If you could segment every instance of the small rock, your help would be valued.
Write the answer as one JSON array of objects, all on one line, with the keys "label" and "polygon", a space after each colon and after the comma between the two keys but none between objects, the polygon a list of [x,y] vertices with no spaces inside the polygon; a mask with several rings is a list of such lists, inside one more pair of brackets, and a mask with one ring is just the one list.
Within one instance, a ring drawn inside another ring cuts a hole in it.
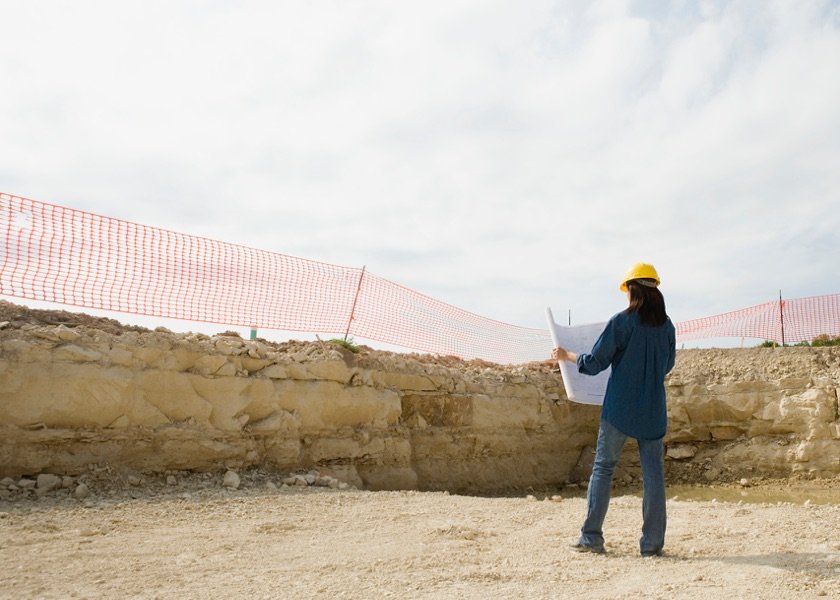
[{"label": "small rock", "polygon": [[79,333],[63,325],[59,325],[56,329],[55,332],[60,341],[76,341],[81,337]]},{"label": "small rock", "polygon": [[166,481],[167,485],[173,486],[177,485],[177,480],[175,476],[173,475],[169,475],[166,477]]},{"label": "small rock", "polygon": [[5,500],[9,499],[11,495],[11,491],[8,491],[10,490],[4,488],[0,488],[0,499]]},{"label": "small rock", "polygon": [[0,486],[3,487],[7,487],[14,484],[14,480],[9,477],[6,477],[1,480],[0,481]]},{"label": "small rock", "polygon": [[37,482],[34,480],[26,478],[22,478],[17,482],[18,487],[22,489],[31,489],[36,487]]},{"label": "small rock", "polygon": [[303,477],[307,485],[314,485],[317,479],[317,475],[314,474],[310,472],[304,476]]},{"label": "small rock", "polygon": [[743,487],[748,487],[750,486],[750,482],[749,479],[745,478],[741,478],[739,482],[739,484]]},{"label": "small rock", "polygon": [[127,482],[132,486],[139,486],[141,483],[141,478],[135,475],[129,475],[127,478]]},{"label": "small rock", "polygon": [[3,321],[1,322],[0,323],[0,329],[3,329],[11,325],[9,321]]},{"label": "small rock", "polygon": [[338,489],[341,490],[346,490],[350,488],[350,486],[348,483],[344,482],[340,482],[338,485]]},{"label": "small rock", "polygon": [[225,474],[222,482],[223,486],[229,488],[234,489],[238,489],[240,482],[240,478],[237,473],[229,469]]},{"label": "small rock", "polygon": [[551,501],[556,502],[561,502],[563,501],[563,497],[560,495],[552,495],[550,499]]},{"label": "small rock", "polygon": [[296,476],[294,485],[298,486],[303,487],[308,485],[307,480],[302,476]]},{"label": "small rock", "polygon": [[321,476],[315,480],[314,484],[320,487],[329,487],[334,478],[327,476]]},{"label": "small rock", "polygon": [[292,476],[288,477],[287,477],[282,480],[282,484],[289,486],[295,485],[296,483],[296,478]]},{"label": "small rock", "polygon": [[277,486],[271,481],[267,481],[265,487],[270,491],[275,491],[277,490]]},{"label": "small rock", "polygon": [[70,489],[74,486],[73,485],[75,482],[74,478],[69,476],[64,476],[62,479],[62,488],[66,489]]},{"label": "small rock", "polygon": [[45,493],[62,485],[62,481],[60,477],[50,474],[39,474],[37,478],[36,485],[37,489],[43,493]]},{"label": "small rock", "polygon": [[76,488],[74,492],[74,497],[80,500],[84,499],[90,496],[90,491],[87,485],[81,482]]},{"label": "small rock", "polygon": [[530,501],[536,501],[537,499],[534,495],[530,495],[530,494],[526,496],[526,499]]}]

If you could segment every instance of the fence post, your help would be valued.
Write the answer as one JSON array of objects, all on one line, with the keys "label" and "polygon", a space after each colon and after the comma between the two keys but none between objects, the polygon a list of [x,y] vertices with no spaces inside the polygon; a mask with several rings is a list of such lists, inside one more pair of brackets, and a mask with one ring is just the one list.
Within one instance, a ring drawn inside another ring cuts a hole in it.
[{"label": "fence post", "polygon": [[782,293],[779,289],[779,305],[780,315],[781,337],[781,345],[783,349],[785,346],[784,321],[783,309],[784,303],[782,299]]},{"label": "fence post", "polygon": [[354,318],[355,310],[363,279],[365,273],[366,265],[364,265],[361,272],[358,283],[351,310],[347,326],[344,337],[345,343],[349,334],[351,323]]}]

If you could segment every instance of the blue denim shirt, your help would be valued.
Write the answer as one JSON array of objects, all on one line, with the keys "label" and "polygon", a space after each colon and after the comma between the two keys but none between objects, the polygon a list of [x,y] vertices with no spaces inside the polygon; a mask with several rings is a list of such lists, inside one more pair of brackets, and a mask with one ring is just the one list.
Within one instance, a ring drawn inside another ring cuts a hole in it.
[{"label": "blue denim shirt", "polygon": [[608,382],[601,417],[624,434],[637,439],[660,439],[666,434],[667,418],[664,378],[675,364],[675,329],[669,318],[662,326],[646,326],[642,324],[638,313],[624,311],[612,316],[589,354],[578,354],[577,366],[580,373],[595,375],[611,365],[612,369]]}]

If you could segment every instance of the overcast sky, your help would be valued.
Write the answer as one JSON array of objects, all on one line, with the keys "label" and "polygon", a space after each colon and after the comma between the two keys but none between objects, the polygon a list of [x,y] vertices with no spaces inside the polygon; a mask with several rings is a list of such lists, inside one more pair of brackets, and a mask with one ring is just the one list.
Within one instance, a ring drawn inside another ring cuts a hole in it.
[{"label": "overcast sky", "polygon": [[631,262],[650,261],[659,269],[670,316],[680,322],[774,300],[840,292],[840,2],[823,0],[675,1],[286,1],[0,1],[0,191],[169,229],[335,264],[360,267],[450,304],[506,323],[543,328],[546,305],[578,324],[604,320],[627,304],[617,284]]}]

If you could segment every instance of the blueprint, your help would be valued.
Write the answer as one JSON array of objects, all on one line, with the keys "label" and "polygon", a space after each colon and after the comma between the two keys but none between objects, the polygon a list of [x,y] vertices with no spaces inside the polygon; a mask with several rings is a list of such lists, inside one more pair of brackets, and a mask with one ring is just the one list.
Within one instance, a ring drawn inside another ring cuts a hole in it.
[{"label": "blueprint", "polygon": [[[609,368],[595,376],[580,374],[574,364],[566,361],[558,361],[561,374],[568,398],[575,402],[594,405],[602,405],[610,372]],[[546,308],[546,312],[549,328],[554,344],[577,354],[590,352],[595,342],[605,327],[606,323],[599,323],[569,327],[559,325],[555,322],[550,308]]]}]

